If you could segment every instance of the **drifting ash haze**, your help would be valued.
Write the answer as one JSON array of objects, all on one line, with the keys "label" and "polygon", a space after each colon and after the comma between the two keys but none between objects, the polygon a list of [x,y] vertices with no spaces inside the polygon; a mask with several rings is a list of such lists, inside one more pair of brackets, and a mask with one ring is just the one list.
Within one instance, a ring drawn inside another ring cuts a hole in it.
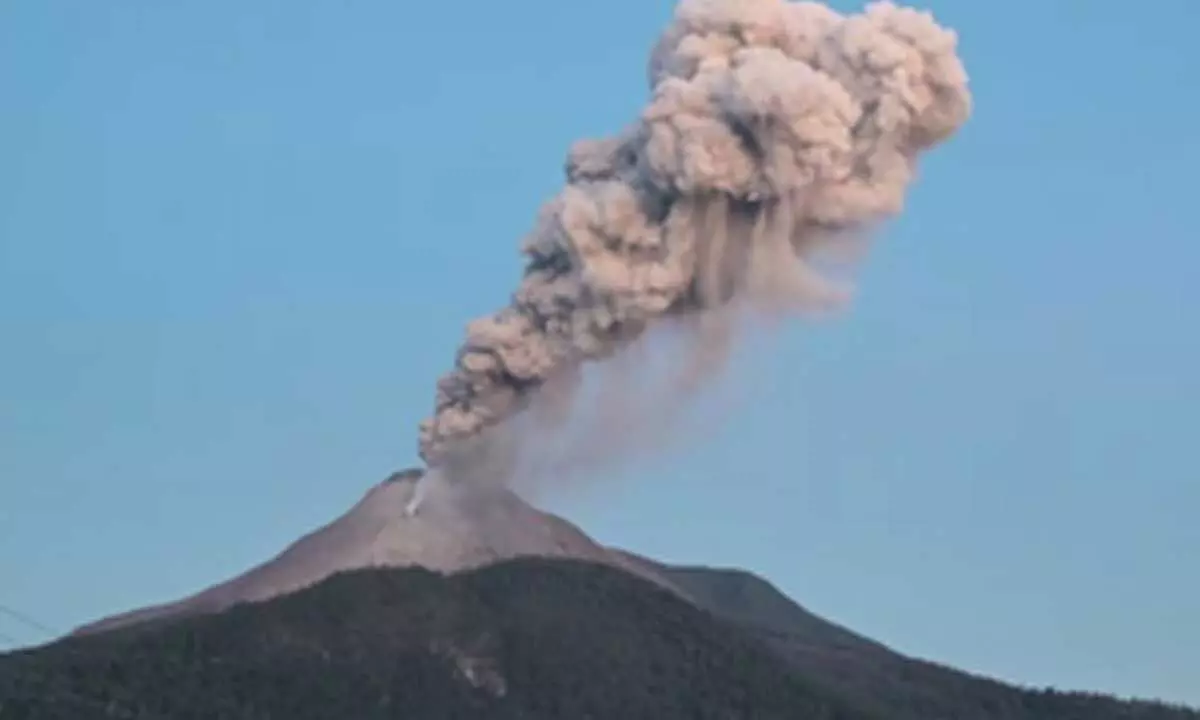
[{"label": "drifting ash haze", "polygon": [[[763,313],[798,313],[842,305],[850,291],[817,271],[819,252],[848,244],[881,220],[900,211],[920,154],[953,134],[970,115],[971,101],[954,31],[938,26],[930,14],[882,2],[871,3],[861,14],[843,16],[818,3],[775,0],[683,0],[652,54],[649,70],[651,97],[636,123],[613,138],[576,142],[566,161],[566,187],[543,208],[533,232],[524,240],[525,272],[507,307],[469,324],[453,370],[439,381],[434,414],[420,428],[420,454],[437,475],[458,482],[522,476],[553,441],[547,434],[572,414],[584,363],[614,356],[651,331],[692,319],[677,377],[678,392],[662,401],[680,403],[713,378],[729,348],[735,319]],[[593,436],[580,442],[594,452],[612,439]],[[626,417],[623,421],[645,429],[663,420]]]}]

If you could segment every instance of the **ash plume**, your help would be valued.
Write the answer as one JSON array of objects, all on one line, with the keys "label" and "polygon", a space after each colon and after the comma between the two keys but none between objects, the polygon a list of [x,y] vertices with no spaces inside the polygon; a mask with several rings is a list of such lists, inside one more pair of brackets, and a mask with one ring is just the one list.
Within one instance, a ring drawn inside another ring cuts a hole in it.
[{"label": "ash plume", "polygon": [[438,382],[435,411],[420,427],[420,454],[432,470],[454,476],[456,467],[485,452],[491,473],[510,467],[517,428],[560,421],[555,412],[567,412],[583,364],[615,356],[655,328],[689,317],[709,317],[676,390],[684,396],[702,387],[729,348],[740,307],[778,315],[839,306],[849,300],[851,290],[820,273],[818,253],[853,242],[878,222],[900,212],[920,154],[953,134],[970,115],[971,99],[954,32],[939,26],[929,13],[875,1],[859,14],[843,16],[819,3],[778,0],[683,0],[653,51],[649,67],[650,100],[635,123],[613,138],[579,141],[568,151],[565,188],[543,207],[532,232],[523,241],[526,270],[507,307],[469,323],[453,369]]}]

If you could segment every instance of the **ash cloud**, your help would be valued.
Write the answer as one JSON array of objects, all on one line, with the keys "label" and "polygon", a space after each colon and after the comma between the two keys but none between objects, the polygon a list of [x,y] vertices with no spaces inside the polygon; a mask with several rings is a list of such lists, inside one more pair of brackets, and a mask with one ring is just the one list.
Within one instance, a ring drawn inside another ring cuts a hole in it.
[{"label": "ash cloud", "polygon": [[744,310],[780,316],[842,306],[852,290],[820,272],[819,253],[856,242],[878,222],[900,212],[920,155],[953,134],[969,117],[971,98],[954,31],[939,26],[930,14],[884,2],[871,3],[862,13],[844,16],[819,3],[778,0],[683,0],[653,51],[649,65],[650,98],[637,121],[614,137],[579,141],[568,151],[564,189],[544,206],[523,245],[525,272],[507,307],[469,323],[453,369],[438,382],[434,413],[420,425],[420,454],[432,470],[453,477],[486,459],[489,474],[503,477],[520,462],[521,437],[561,425],[571,414],[584,365],[620,354],[663,326],[702,320],[671,387],[658,402],[665,408],[699,391],[722,366]]}]

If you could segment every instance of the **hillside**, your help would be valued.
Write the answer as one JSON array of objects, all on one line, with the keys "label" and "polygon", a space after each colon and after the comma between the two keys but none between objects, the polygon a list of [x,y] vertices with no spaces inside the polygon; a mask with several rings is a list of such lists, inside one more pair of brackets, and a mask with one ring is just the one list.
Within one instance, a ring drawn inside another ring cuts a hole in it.
[{"label": "hillside", "polygon": [[261,603],[239,605],[223,613],[186,617],[65,639],[50,646],[0,657],[0,719],[85,720],[104,718],[288,718],[292,720],[343,718],[524,718],[639,718],[870,719],[830,693],[810,686],[761,644],[653,583],[611,567],[578,561],[524,558],[446,577],[423,569],[359,570],[338,574],[310,589]]},{"label": "hillside", "polygon": [[1200,712],[1155,703],[1119,700],[1105,695],[1032,690],[1019,688],[904,655],[825,620],[805,610],[765,580],[744,571],[653,564],[656,569],[704,607],[736,623],[780,654],[808,681],[850,700],[857,706],[891,720],[928,720],[932,718],[967,718],[977,720],[1200,720]]},{"label": "hillside", "polygon": [[[474,578],[476,569],[520,557],[568,558],[606,565],[651,582],[654,587],[715,615],[785,662],[786,672],[881,717],[909,720],[936,718],[977,718],[981,720],[1065,720],[1079,717],[1098,720],[1200,720],[1200,714],[1146,703],[1124,702],[1102,696],[1029,691],[905,656],[806,610],[762,578],[740,570],[673,566],[601,545],[565,519],[535,509],[508,491],[458,495],[447,491],[413,518],[404,513],[420,471],[403,471],[374,486],[349,511],[282,550],[276,557],[232,578],[180,600],[125,613],[82,627],[76,634],[147,632],[147,624],[168,626],[183,618],[220,613],[237,606],[286,596],[348,570],[382,567],[420,567]],[[566,605],[552,608],[575,623],[594,622],[595,614]],[[429,663],[419,655],[408,655],[405,662]]]},{"label": "hillside", "polygon": [[837,650],[853,652],[890,652],[886,647],[831,622],[805,609],[763,578],[743,570],[690,566],[672,566],[648,561],[654,570],[696,603],[720,616],[751,629],[761,631],[769,635],[777,634],[831,652]]},{"label": "hillside", "polygon": [[611,564],[667,586],[669,582],[648,564],[601,546],[568,521],[532,507],[505,489],[463,492],[444,487],[435,500],[427,501],[418,515],[411,517],[405,512],[422,472],[418,470],[399,471],[373,487],[349,510],[284,548],[278,555],[236,576],[181,599],[104,618],[76,630],[83,635],[161,618],[218,612],[239,603],[261,601],[308,587],[338,572],[369,567],[421,567],[442,572],[468,570],[515,557],[566,557]]},{"label": "hillside", "polygon": [[575,560],[524,558],[447,576],[422,569],[362,569],[335,574],[312,588],[259,603],[240,604],[221,613],[158,619],[100,633],[74,636],[42,648],[0,656],[0,720],[122,718],[439,718],[773,718],[1092,720],[1200,720],[1200,712],[1088,695],[1027,691],[905,657],[805,611],[765,581],[743,571],[679,568],[642,561],[666,573],[708,609],[703,610],[656,584],[610,566]]}]

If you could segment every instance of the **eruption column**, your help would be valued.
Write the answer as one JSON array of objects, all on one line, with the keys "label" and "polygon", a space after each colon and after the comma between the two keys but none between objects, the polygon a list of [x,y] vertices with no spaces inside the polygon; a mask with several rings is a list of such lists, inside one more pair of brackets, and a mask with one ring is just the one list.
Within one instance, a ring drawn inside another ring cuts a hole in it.
[{"label": "eruption column", "polygon": [[508,306],[469,325],[454,368],[438,382],[435,411],[420,427],[420,452],[427,463],[453,477],[454,467],[487,450],[495,463],[496,444],[487,437],[518,415],[551,379],[570,376],[582,363],[609,357],[668,317],[706,312],[740,299],[759,309],[802,311],[846,300],[845,290],[825,280],[809,263],[818,247],[850,241],[900,209],[920,154],[953,134],[970,115],[971,101],[954,31],[941,28],[929,14],[883,2],[872,3],[860,14],[844,16],[818,3],[780,0],[683,0],[652,54],[649,70],[651,96],[638,121],[614,138],[578,141],[568,153],[565,188],[543,208],[536,226],[523,243],[526,271]]}]

